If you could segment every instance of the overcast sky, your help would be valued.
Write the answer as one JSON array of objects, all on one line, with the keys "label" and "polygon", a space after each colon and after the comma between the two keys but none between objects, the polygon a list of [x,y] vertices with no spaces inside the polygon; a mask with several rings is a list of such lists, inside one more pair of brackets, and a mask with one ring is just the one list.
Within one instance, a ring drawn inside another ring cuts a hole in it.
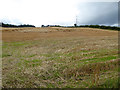
[{"label": "overcast sky", "polygon": [[0,20],[1,22],[15,24],[31,24],[39,27],[40,26],[43,24],[44,25],[51,25],[55,24],[60,25],[74,25],[74,24],[76,21],[76,15],[77,17],[77,22],[79,25],[84,24],[98,24],[113,25],[117,25],[118,21],[118,3],[116,3],[120,0],[1,0],[0,3],[1,3],[0,7],[2,10],[1,9]]}]

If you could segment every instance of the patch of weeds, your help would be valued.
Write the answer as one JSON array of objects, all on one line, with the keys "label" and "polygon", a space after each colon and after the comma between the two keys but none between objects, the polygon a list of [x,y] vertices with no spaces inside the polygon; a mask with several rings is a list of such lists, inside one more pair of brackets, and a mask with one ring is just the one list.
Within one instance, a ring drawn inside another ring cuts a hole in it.
[{"label": "patch of weeds", "polygon": [[55,88],[55,85],[51,83],[47,83],[46,87],[47,85],[47,88]]},{"label": "patch of weeds", "polygon": [[95,73],[97,74],[101,72],[102,71],[108,70],[112,70],[117,67],[116,63],[118,62],[116,61],[113,62],[104,63],[98,62],[100,63],[94,63],[90,64],[90,63],[82,65],[78,67],[77,66],[70,68],[68,68],[63,71],[64,77],[68,78],[68,79],[72,77],[77,78],[77,80],[80,75],[81,77],[84,76],[92,74],[96,74]]},{"label": "patch of weeds", "polygon": [[64,87],[66,88],[73,88],[75,87],[71,85],[67,85],[67,86]]},{"label": "patch of weeds", "polygon": [[42,60],[36,59],[34,60],[24,60],[24,63],[22,64],[24,64],[28,67],[33,67],[38,66],[42,64]]},{"label": "patch of weeds", "polygon": [[61,59],[61,57],[55,56],[51,57],[47,60],[57,60]]},{"label": "patch of weeds", "polygon": [[68,56],[73,56],[73,53],[69,52],[71,53],[64,54],[64,56],[70,57]]},{"label": "patch of weeds", "polygon": [[51,54],[40,54],[46,57],[51,57]]},{"label": "patch of weeds", "polygon": [[53,44],[57,44],[59,42],[55,41],[52,41]]},{"label": "patch of weeds", "polygon": [[8,57],[13,55],[7,54],[2,54],[2,57]]},{"label": "patch of weeds", "polygon": [[[84,53],[90,52],[91,50],[81,50],[81,52],[84,52]],[[92,51],[94,51],[92,50]]]},{"label": "patch of weeds", "polygon": [[37,59],[33,60],[25,60],[25,62],[29,63],[33,62],[31,63],[41,62],[41,60]]},{"label": "patch of weeds", "polygon": [[56,72],[52,72],[54,73],[54,77],[59,78],[60,76],[60,75],[59,71],[54,71]]},{"label": "patch of weeds", "polygon": [[6,48],[9,47],[5,45],[3,46],[2,47],[2,48]]},{"label": "patch of weeds", "polygon": [[93,62],[99,58],[89,58],[87,59],[78,60],[80,61],[74,63],[78,63],[76,64],[77,66],[75,67],[79,67],[79,66],[87,64],[92,62],[93,60]]},{"label": "patch of weeds", "polygon": [[37,55],[35,54],[31,55],[28,57],[33,57]]},{"label": "patch of weeds", "polygon": [[96,87],[103,88],[118,88],[118,78],[110,78],[108,79],[102,84]]},{"label": "patch of weeds", "polygon": [[110,50],[101,50],[97,52],[96,53],[97,58],[98,57],[111,55],[117,55],[118,54],[118,50],[114,49]]},{"label": "patch of weeds", "polygon": [[41,65],[38,63],[33,63],[31,66],[33,67]]},{"label": "patch of weeds", "polygon": [[114,59],[117,59],[117,56],[107,56],[109,57],[98,58],[100,57],[96,58],[84,59],[78,62],[83,62],[85,64],[90,63],[94,63],[106,61]]},{"label": "patch of weeds", "polygon": [[95,60],[95,64],[97,62],[106,61],[114,59],[117,59],[117,56],[107,56],[109,57],[98,58],[96,62]]},{"label": "patch of weeds", "polygon": [[22,68],[20,68],[15,71],[20,73],[22,70]]},{"label": "patch of weeds", "polygon": [[80,61],[86,62],[87,61],[96,60],[98,58],[90,58],[88,59],[84,59]]},{"label": "patch of weeds", "polygon": [[61,59],[61,55],[63,55],[58,53],[57,54],[53,54],[49,55],[51,54],[47,55],[49,56],[48,60],[60,60]]},{"label": "patch of weeds", "polygon": [[22,46],[27,44],[23,42],[22,42],[13,42],[12,45],[15,46]]},{"label": "patch of weeds", "polygon": [[93,53],[89,54],[83,54],[84,58],[85,57],[93,56],[95,54]]}]

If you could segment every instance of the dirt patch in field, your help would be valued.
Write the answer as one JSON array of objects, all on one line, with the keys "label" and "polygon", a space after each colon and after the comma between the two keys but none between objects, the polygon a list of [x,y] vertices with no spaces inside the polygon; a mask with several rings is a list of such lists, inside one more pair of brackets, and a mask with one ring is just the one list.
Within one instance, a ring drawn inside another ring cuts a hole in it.
[{"label": "dirt patch in field", "polygon": [[10,28],[3,28],[2,33],[2,40],[7,42],[14,41],[32,40],[38,40],[44,38],[55,38],[70,37],[74,37],[87,36],[85,37],[89,36],[87,37],[92,36],[116,36],[118,35],[118,31],[104,30],[100,29],[86,28],[19,28],[21,29],[17,28],[18,29],[14,28],[16,29]]}]

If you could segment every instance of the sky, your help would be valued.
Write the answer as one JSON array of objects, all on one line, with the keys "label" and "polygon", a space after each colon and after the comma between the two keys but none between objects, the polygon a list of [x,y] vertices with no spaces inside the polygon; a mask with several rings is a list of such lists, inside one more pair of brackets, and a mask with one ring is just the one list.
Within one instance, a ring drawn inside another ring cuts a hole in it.
[{"label": "sky", "polygon": [[0,18],[0,22],[19,25],[20,24],[30,24],[34,25],[38,27],[42,25],[55,25],[70,26],[75,24],[76,22],[76,17],[77,19],[77,23],[78,25],[91,24],[95,24],[116,26],[118,23],[118,3],[116,3],[120,0],[2,0],[0,1],[1,3],[0,8],[2,9],[1,11]]}]

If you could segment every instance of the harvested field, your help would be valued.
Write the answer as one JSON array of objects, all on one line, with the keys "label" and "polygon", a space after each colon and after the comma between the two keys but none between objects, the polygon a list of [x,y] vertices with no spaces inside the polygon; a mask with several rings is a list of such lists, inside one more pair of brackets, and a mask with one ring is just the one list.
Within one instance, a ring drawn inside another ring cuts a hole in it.
[{"label": "harvested field", "polygon": [[2,71],[3,69],[2,76],[2,84],[4,88],[95,88],[118,88],[118,31],[107,30],[90,28],[52,28],[48,28],[44,27],[46,28],[3,28],[2,33]]},{"label": "harvested field", "polygon": [[118,34],[118,32],[116,31],[104,30],[100,29],[84,28],[72,28],[74,29],[70,28],[16,28],[18,29],[14,28],[10,29],[11,28],[3,28],[2,33],[3,31],[2,36],[3,41],[16,41],[31,40],[37,40],[43,38],[52,38],[67,37],[76,37],[87,36],[85,37],[89,36],[87,37],[92,36],[117,36]]}]

